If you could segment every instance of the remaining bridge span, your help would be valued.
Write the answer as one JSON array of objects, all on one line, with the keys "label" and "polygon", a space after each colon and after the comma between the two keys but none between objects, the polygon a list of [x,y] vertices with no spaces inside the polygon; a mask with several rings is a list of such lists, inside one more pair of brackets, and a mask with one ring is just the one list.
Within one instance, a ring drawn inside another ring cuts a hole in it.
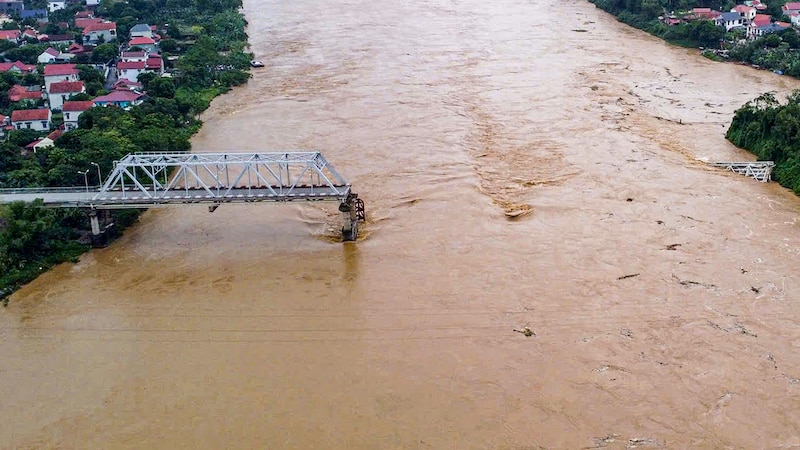
[{"label": "remaining bridge span", "polygon": [[747,176],[752,177],[761,182],[767,182],[771,181],[771,174],[775,164],[773,161],[757,161],[755,162],[722,162],[710,163],[711,166],[723,168]]},{"label": "remaining bridge span", "polygon": [[[202,203],[208,203],[212,212],[222,203],[276,202],[303,201],[339,201],[344,223],[342,231],[345,240],[356,240],[358,222],[364,219],[364,203],[352,191],[350,185],[319,152],[271,152],[267,153],[144,153],[130,154],[115,163],[114,170],[100,187],[26,189],[0,191],[0,202],[43,200],[44,206],[87,208],[91,210],[125,208],[144,208],[157,206]],[[100,232],[96,214],[91,214],[93,231]]]}]

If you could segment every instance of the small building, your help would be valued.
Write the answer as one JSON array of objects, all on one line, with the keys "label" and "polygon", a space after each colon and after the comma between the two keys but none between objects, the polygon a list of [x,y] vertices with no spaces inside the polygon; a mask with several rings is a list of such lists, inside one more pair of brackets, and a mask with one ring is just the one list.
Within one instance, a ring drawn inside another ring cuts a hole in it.
[{"label": "small building", "polygon": [[37,61],[42,64],[48,64],[56,61],[61,52],[49,46],[43,53],[38,56]]},{"label": "small building", "polygon": [[116,22],[102,22],[100,23],[93,23],[85,27],[83,31],[84,43],[97,44],[105,42],[110,42],[116,39]]},{"label": "small building", "polygon": [[146,67],[146,61],[122,61],[117,64],[116,70],[118,78],[125,78],[129,80],[138,80],[138,76],[145,71]]},{"label": "small building", "polygon": [[136,24],[131,28],[129,34],[131,39],[135,39],[133,38],[140,37],[153,38],[153,32],[151,26],[147,24]]},{"label": "small building", "polygon": [[19,30],[0,30],[0,39],[6,40],[15,43],[19,43],[20,39],[21,31]]},{"label": "small building", "polygon": [[144,95],[133,91],[121,90],[116,90],[106,95],[97,97],[93,101],[95,106],[116,106],[125,109],[141,104],[144,100]]},{"label": "small building", "polygon": [[53,82],[48,90],[48,97],[51,111],[61,110],[63,103],[73,96],[85,92],[85,87],[83,81],[61,81],[61,82]]},{"label": "small building", "polygon": [[88,100],[86,101],[68,101],[64,102],[62,109],[65,128],[66,131],[70,131],[78,128],[78,119],[83,112],[93,107],[94,105],[93,101]]},{"label": "small building", "polygon": [[159,75],[163,74],[164,68],[164,64],[163,60],[160,55],[158,56],[150,56],[145,63],[145,71],[155,73]]},{"label": "small building", "polygon": [[45,9],[31,9],[29,10],[23,9],[19,14],[22,19],[35,19],[41,22],[48,22],[48,11]]},{"label": "small building", "polygon": [[726,13],[722,13],[716,20],[716,24],[719,26],[724,27],[727,32],[735,28],[739,27],[743,27],[742,16],[737,12],[728,12]]},{"label": "small building", "polygon": [[783,14],[787,15],[792,12],[800,12],[800,2],[788,2],[781,7]]},{"label": "small building", "polygon": [[24,8],[23,0],[0,0],[0,11],[9,15],[19,15]]},{"label": "small building", "polygon": [[104,18],[95,17],[91,16],[87,17],[76,17],[74,21],[75,23],[75,28],[85,29],[87,26],[104,22]]},{"label": "small building", "polygon": [[58,34],[56,35],[47,35],[45,41],[53,45],[63,45],[67,46],[71,45],[75,43],[75,39],[74,35],[68,34]]},{"label": "small building", "polygon": [[784,30],[790,27],[790,25],[785,23],[775,22],[770,24],[758,27],[755,32],[755,36],[758,37],[773,33],[779,32]]},{"label": "small building", "polygon": [[125,78],[120,78],[112,86],[113,90],[122,90],[141,91],[143,87],[142,83],[132,81]]},{"label": "small building", "polygon": [[50,129],[51,123],[51,111],[45,108],[43,109],[21,110],[16,110],[12,111],[11,120],[11,126],[16,130],[27,129],[31,129],[39,131],[46,131]]},{"label": "small building", "polygon": [[128,42],[128,48],[138,47],[147,52],[153,52],[157,51],[158,45],[153,38],[146,37],[135,37]]},{"label": "small building", "polygon": [[147,60],[148,56],[147,52],[143,51],[122,51],[120,55],[120,61],[129,62],[144,62]]},{"label": "small building", "polygon": [[40,86],[23,86],[16,84],[7,91],[10,102],[17,102],[27,100],[37,101],[42,99],[42,92]]},{"label": "small building", "polygon": [[743,5],[737,5],[730,11],[735,12],[740,14],[742,21],[743,25],[746,26],[750,24],[756,15],[757,11],[754,7]]},{"label": "small building", "polygon": [[22,74],[27,74],[36,72],[37,68],[35,65],[31,65],[25,64],[20,61],[13,62],[8,62],[0,63],[0,72],[6,72],[10,71]]},{"label": "small building", "polygon": [[50,87],[54,82],[69,81],[77,81],[79,78],[79,71],[75,68],[75,64],[49,64],[44,67],[44,74],[45,88],[47,92],[50,92]]},{"label": "small building", "polygon": [[24,39],[28,39],[38,41],[39,36],[37,31],[31,28],[27,27],[21,32],[20,38],[24,40]]},{"label": "small building", "polygon": [[53,12],[61,9],[65,9],[66,5],[66,0],[48,0],[48,8],[49,12]]}]

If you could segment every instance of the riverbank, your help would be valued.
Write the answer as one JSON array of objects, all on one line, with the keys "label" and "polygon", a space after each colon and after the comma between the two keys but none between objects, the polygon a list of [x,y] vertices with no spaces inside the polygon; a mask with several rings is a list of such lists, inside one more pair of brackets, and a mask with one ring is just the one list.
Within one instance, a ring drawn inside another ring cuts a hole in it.
[{"label": "riverbank", "polygon": [[[741,106],[736,112],[725,135],[732,143],[756,155],[759,160],[775,161],[773,180],[800,196],[800,140],[797,136],[800,125],[800,110],[797,106],[800,90],[788,96],[787,102],[783,104],[771,93],[763,94]],[[781,32],[771,33],[745,43],[731,43],[721,52],[705,51],[703,55],[717,62],[736,62],[747,65],[754,69],[767,69],[777,74],[800,78],[800,37],[794,28],[789,28]],[[600,8],[613,15],[621,22],[649,33],[670,43],[687,47],[708,46],[717,47],[726,34],[709,20],[700,20],[668,26],[659,21],[619,7],[617,3],[609,0],[589,0]]]},{"label": "riverbank", "polygon": [[[143,151],[189,151],[189,140],[201,127],[199,115],[208,108],[213,98],[228,92],[229,88],[248,82],[251,56],[248,50],[246,23],[240,10],[241,0],[212,3],[200,7],[166,8],[147,3],[136,12],[141,16],[133,18],[125,16],[131,12],[115,3],[100,7],[96,12],[108,19],[122,22],[132,20],[152,24],[162,34],[161,45],[165,49],[164,60],[171,62],[169,77],[160,77],[153,73],[143,73],[138,79],[148,98],[140,105],[124,109],[114,107],[92,108],[82,113],[79,120],[80,128],[63,134],[52,147],[41,149],[33,154],[24,151],[23,146],[31,139],[30,130],[12,131],[8,141],[3,144],[3,160],[0,166],[0,187],[83,186],[89,179],[77,174],[95,164],[98,175],[110,172],[115,161],[126,154]],[[90,247],[75,241],[88,232],[88,222],[81,211],[46,210],[34,205],[17,204],[0,206],[0,301],[5,306],[12,292],[61,262],[77,260]],[[120,231],[135,220],[138,212],[113,212],[112,219]]]}]

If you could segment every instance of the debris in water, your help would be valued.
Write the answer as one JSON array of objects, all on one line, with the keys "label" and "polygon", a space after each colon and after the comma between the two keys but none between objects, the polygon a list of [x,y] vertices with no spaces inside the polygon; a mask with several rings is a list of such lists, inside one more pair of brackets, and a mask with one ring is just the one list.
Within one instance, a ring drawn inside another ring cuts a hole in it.
[{"label": "debris in water", "polygon": [[635,274],[630,274],[621,276],[616,279],[618,280],[622,280],[639,276],[641,274],[639,273],[633,273]]},{"label": "debris in water", "polygon": [[773,355],[772,354],[768,354],[767,357],[767,359],[773,363],[773,366],[776,371],[778,368],[777,363],[775,360]]},{"label": "debris in water", "polygon": [[621,328],[620,330],[620,334],[625,337],[631,338],[633,337],[633,333],[630,329],[626,328]]},{"label": "debris in water", "polygon": [[679,282],[679,284],[683,285],[684,286],[702,286],[708,288],[716,288],[716,285],[707,283],[703,283],[691,280],[682,280],[676,276],[677,275],[672,274],[672,277]]},{"label": "debris in water", "polygon": [[528,327],[526,327],[521,330],[515,329],[512,331],[520,333],[526,336],[527,337],[535,336],[535,333]]},{"label": "debris in water", "polygon": [[663,445],[660,442],[652,438],[630,438],[625,449],[629,449],[641,447],[659,447]]},{"label": "debris in water", "polygon": [[597,438],[598,437],[593,438],[594,448],[603,448],[616,441],[619,435],[615,434],[610,434],[605,437]]}]

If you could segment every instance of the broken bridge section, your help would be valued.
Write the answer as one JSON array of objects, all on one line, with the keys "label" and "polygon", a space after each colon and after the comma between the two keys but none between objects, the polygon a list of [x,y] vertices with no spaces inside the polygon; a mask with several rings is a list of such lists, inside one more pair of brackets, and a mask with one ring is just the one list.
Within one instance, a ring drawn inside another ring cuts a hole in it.
[{"label": "broken bridge section", "polygon": [[751,177],[761,182],[767,182],[771,181],[771,174],[774,167],[775,163],[771,161],[759,161],[755,162],[722,162],[710,163],[711,166],[724,168],[743,175]]},{"label": "broken bridge section", "polygon": [[[358,222],[365,219],[364,204],[352,190],[350,185],[319,152],[271,152],[267,153],[142,153],[130,154],[115,163],[114,169],[100,188],[50,188],[30,190],[4,190],[0,192],[0,202],[43,200],[45,206],[89,208],[92,212],[99,209],[144,208],[156,206],[207,203],[211,212],[223,203],[279,202],[302,201],[337,201],[343,218],[342,232],[344,240],[351,241],[357,238]],[[91,214],[93,232],[99,229],[96,214]]]}]

